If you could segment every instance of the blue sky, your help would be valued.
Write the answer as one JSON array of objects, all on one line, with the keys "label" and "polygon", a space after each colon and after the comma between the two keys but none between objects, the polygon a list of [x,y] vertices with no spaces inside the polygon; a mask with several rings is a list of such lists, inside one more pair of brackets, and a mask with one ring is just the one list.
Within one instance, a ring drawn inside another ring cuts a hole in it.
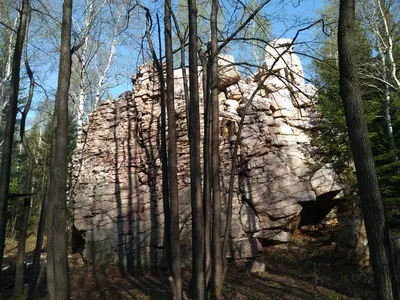
[{"label": "blue sky", "polygon": [[[315,11],[322,8],[326,1],[308,0],[283,0],[273,0],[264,8],[263,12],[271,16],[272,30],[275,37],[293,38],[294,34],[301,25],[307,24],[316,19]],[[132,90],[132,86],[130,76],[135,73],[135,65],[137,57],[136,45],[133,44],[129,45],[121,45],[117,47],[117,51],[122,51],[120,60],[123,60],[123,69],[121,70],[124,74],[125,78],[119,82],[119,85],[111,89],[111,95],[115,100],[123,92]],[[44,68],[45,63],[40,59],[35,66],[35,70],[41,69],[44,73],[41,75],[37,73],[38,78],[41,76],[49,76],[42,83],[49,93],[50,98],[49,101],[52,101],[57,84],[58,62],[59,58],[57,54],[51,56],[53,53],[39,56],[48,62],[52,61],[53,68],[48,70]],[[305,41],[311,41],[313,38],[311,29],[308,33],[303,33],[298,40]],[[41,89],[37,87],[35,97],[36,104],[43,99],[44,95]],[[301,56],[304,67],[311,62]],[[36,114],[32,109],[30,116],[31,123]],[[150,4],[154,6],[162,2],[149,1]],[[299,26],[290,28],[295,20]],[[140,25],[135,23],[134,17],[132,26],[138,27]],[[154,12],[157,10],[162,13],[161,5],[159,8],[155,8]],[[306,76],[309,68],[305,67]],[[131,40],[127,36],[126,40]]]},{"label": "blue sky", "polygon": [[[271,14],[272,32],[275,37],[293,38],[298,29],[304,26],[304,24],[308,24],[317,19],[316,10],[321,9],[324,5],[326,1],[310,0],[286,0],[282,1],[274,0],[264,8],[264,13]],[[119,94],[123,93],[124,91],[131,90],[131,82],[129,81],[112,89],[112,94],[114,98],[117,98]],[[297,41],[306,41],[308,42],[313,39],[313,30],[309,30],[308,32],[303,32]],[[301,57],[302,61],[305,66],[311,62],[307,58]],[[297,22],[297,27],[292,25]],[[134,73],[135,69],[131,71]]]},{"label": "blue sky", "polygon": [[[275,8],[274,11],[278,16],[280,18],[273,23],[273,30],[276,35],[279,35],[286,31],[291,24],[290,23],[297,19],[300,22],[308,22],[317,18],[315,13],[317,9],[321,9],[324,5],[325,1],[309,0],[301,0],[299,1],[292,0],[288,1],[277,1],[275,4],[271,5]],[[287,33],[287,37],[293,36],[296,30],[290,30]]]}]

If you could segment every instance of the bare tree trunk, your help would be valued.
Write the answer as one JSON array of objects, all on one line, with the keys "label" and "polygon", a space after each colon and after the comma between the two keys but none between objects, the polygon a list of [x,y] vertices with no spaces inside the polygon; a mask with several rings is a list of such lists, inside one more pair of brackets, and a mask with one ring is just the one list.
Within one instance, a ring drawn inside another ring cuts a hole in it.
[{"label": "bare tree trunk", "polygon": [[365,221],[373,271],[377,299],[399,299],[399,295],[389,235],[385,220],[382,201],[371,148],[362,104],[356,63],[354,54],[356,51],[354,43],[355,39],[354,35],[355,27],[355,0],[341,0],[340,3],[338,37],[339,55],[340,87],[340,93],[342,98],[356,170],[362,209]]},{"label": "bare tree trunk", "polygon": [[[169,191],[167,159],[166,138],[166,116],[165,93],[165,83],[162,64],[158,59],[155,51],[153,45],[150,34],[151,29],[149,24],[152,24],[151,16],[149,11],[147,7],[141,6],[146,12],[146,36],[149,46],[152,55],[153,61],[156,66],[159,78],[160,90],[161,121],[161,150],[162,172],[162,191],[163,195],[164,217],[164,232],[166,248],[166,254],[168,263],[169,271],[172,268],[171,263],[171,249],[170,230],[171,226],[169,198]],[[161,42],[160,47],[161,49]]]},{"label": "bare tree trunk", "polygon": [[[18,97],[20,77],[20,71],[21,59],[27,24],[30,5],[29,0],[24,0],[22,3],[22,7],[14,52],[12,67],[11,87],[9,105],[6,126],[4,132],[4,140],[2,152],[2,156],[0,174],[0,267],[2,267],[4,250],[7,219],[8,197],[12,156],[12,147],[14,136],[18,101]],[[0,270],[0,283],[1,281],[1,268]]]},{"label": "bare tree trunk", "polygon": [[192,269],[193,273],[192,284],[192,293],[193,299],[201,300],[205,299],[205,282],[204,259],[205,250],[204,237],[204,216],[202,199],[201,194],[201,178],[200,155],[200,131],[199,108],[199,88],[198,77],[197,54],[197,7],[196,0],[188,0],[189,36],[189,82],[190,90],[189,113],[189,119],[190,119],[188,132],[189,136],[190,152],[190,171],[191,193],[192,217]]},{"label": "bare tree trunk", "polygon": [[[168,163],[167,149],[166,134],[167,127],[166,122],[166,106],[165,85],[165,81],[162,61],[161,46],[161,35],[160,24],[157,13],[159,44],[160,56],[160,60],[158,61],[153,48],[154,57],[154,61],[158,63],[158,72],[160,84],[160,91],[161,99],[160,103],[161,109],[161,133],[160,131],[161,139],[161,149],[162,171],[162,180],[163,188],[162,186],[163,198],[164,218],[165,222],[164,227],[165,227],[164,231],[167,251],[167,258],[170,272],[172,272],[172,248],[171,241],[172,243],[171,234],[171,216],[170,199]],[[149,43],[151,44],[151,40],[148,34]]]},{"label": "bare tree trunk", "polygon": [[204,131],[203,154],[203,194],[204,216],[205,247],[205,279],[207,290],[208,290],[211,277],[211,211],[211,183],[210,160],[210,150],[211,142],[210,138],[211,116],[210,90],[209,65],[205,52],[201,49],[199,49],[199,55],[202,65],[202,80],[204,104]]},{"label": "bare tree trunk", "polygon": [[[391,150],[395,150],[395,143],[393,129],[391,114],[390,112],[391,106],[390,87],[387,80],[387,73],[385,57],[383,52],[379,50],[380,54],[381,61],[382,67],[382,74],[385,87],[385,103],[384,105],[385,119],[390,146]],[[398,158],[396,154],[395,159],[397,162]]]},{"label": "bare tree trunk", "polygon": [[[17,297],[23,293],[24,272],[25,266],[24,267],[25,249],[29,217],[30,213],[31,203],[31,196],[25,196],[24,199],[23,213],[21,219],[21,226],[19,231],[18,254],[17,252],[16,268],[15,281],[14,286],[13,297],[17,299]],[[24,189],[24,193],[30,194],[32,190],[33,169],[35,164],[33,156],[29,158],[27,171],[26,176],[26,180]]]},{"label": "bare tree trunk", "polygon": [[170,6],[171,17],[172,16],[175,26],[176,31],[180,42],[180,66],[182,70],[184,93],[186,108],[186,113],[187,127],[189,127],[189,95],[188,80],[186,71],[185,58],[185,34],[182,34],[180,30],[179,23]]},{"label": "bare tree trunk", "polygon": [[164,19],[165,29],[165,40],[166,64],[167,88],[166,97],[168,116],[168,134],[169,138],[168,151],[169,188],[170,198],[170,214],[171,212],[170,223],[171,267],[171,274],[173,279],[175,295],[174,299],[178,300],[182,300],[182,284],[181,273],[180,250],[179,210],[178,184],[177,175],[177,144],[176,121],[174,102],[174,80],[173,63],[172,40],[171,12],[170,14],[171,0],[165,0],[165,15]]},{"label": "bare tree trunk", "polygon": [[41,267],[40,265],[41,255],[43,243],[45,232],[46,222],[48,207],[48,193],[49,185],[47,184],[46,190],[42,201],[42,205],[41,209],[40,216],[37,233],[36,244],[33,257],[32,273],[32,277],[29,283],[28,294],[28,299],[35,299],[37,292],[37,288],[40,282]]},{"label": "bare tree trunk", "polygon": [[[385,83],[385,107],[384,107],[386,123],[390,146],[393,151],[395,148],[395,143],[393,131],[393,127],[392,123],[390,110],[391,106],[391,101],[389,85]],[[396,154],[396,161],[398,161],[398,158]]]},{"label": "bare tree trunk", "polygon": [[211,54],[210,52],[211,67],[210,71],[211,85],[212,120],[211,123],[212,127],[211,132],[211,158],[212,200],[212,286],[211,294],[214,298],[219,299],[221,298],[222,285],[222,256],[221,233],[221,199],[220,176],[219,131],[219,110],[218,87],[218,56],[217,27],[218,0],[213,0],[210,20],[211,34]]},{"label": "bare tree trunk", "polygon": [[66,223],[67,219],[66,194],[67,172],[68,116],[68,94],[70,85],[71,69],[71,38],[72,16],[72,0],[64,0],[61,33],[60,62],[59,66],[58,85],[56,94],[52,128],[52,132],[50,162],[50,169],[48,194],[49,200],[48,225],[48,258],[47,275],[49,296],[51,300],[63,300],[69,298],[68,264],[67,251],[67,240]]},{"label": "bare tree trunk", "polygon": [[[24,198],[24,202],[21,226],[19,234],[18,253],[17,253],[15,281],[14,285],[13,296],[16,300],[23,292],[24,274],[24,267],[25,249],[31,204],[31,196],[27,196]],[[33,177],[33,173],[35,162],[35,158],[33,153],[29,146],[26,136],[25,128],[27,115],[30,109],[33,96],[35,83],[34,81],[33,72],[31,71],[27,57],[27,53],[25,53],[25,65],[30,81],[29,96],[23,112],[22,111],[22,116],[20,128],[20,135],[25,152],[28,158],[28,166],[25,181],[24,193],[28,195],[32,193]]]}]

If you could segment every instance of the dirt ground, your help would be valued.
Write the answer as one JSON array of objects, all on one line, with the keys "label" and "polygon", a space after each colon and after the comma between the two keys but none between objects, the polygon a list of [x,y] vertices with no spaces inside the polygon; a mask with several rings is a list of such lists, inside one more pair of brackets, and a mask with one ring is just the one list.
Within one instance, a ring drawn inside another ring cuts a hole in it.
[{"label": "dirt ground", "polygon": [[[373,299],[374,295],[372,287],[372,274],[349,266],[339,266],[335,265],[334,248],[331,239],[325,236],[321,238],[298,234],[292,244],[265,247],[263,252],[256,259],[261,262],[265,262],[267,267],[266,272],[256,275],[249,273],[248,268],[249,261],[231,262],[229,268],[223,290],[224,299],[253,299],[299,299]],[[122,276],[117,267],[99,268],[86,267],[71,268],[71,285],[72,299],[158,299],[170,299],[167,275],[160,273],[156,274],[146,273],[134,276],[128,275]],[[189,271],[183,272],[185,288],[187,292],[191,275]]]},{"label": "dirt ground", "polygon": [[[335,231],[330,231],[311,235],[298,232],[290,244],[270,246],[264,247],[264,251],[255,259],[266,264],[266,272],[255,275],[249,273],[248,268],[249,261],[238,261],[229,263],[229,268],[223,290],[223,295],[225,300],[238,299],[314,299],[374,299],[372,274],[366,270],[361,271],[354,267],[338,265],[334,250],[334,239]],[[171,299],[169,283],[166,274],[162,272],[146,272],[138,274],[128,274],[121,272],[116,266],[96,267],[84,264],[79,254],[72,254],[70,258],[70,277],[71,299],[94,299],[110,299],[114,300],[123,299],[140,299],[153,300]],[[183,273],[185,291],[187,291],[191,275],[190,271],[186,269]],[[12,261],[15,251],[15,247],[13,251],[8,251],[6,261]],[[41,296],[46,300],[46,294],[44,289]],[[28,254],[34,249],[28,249]]]}]

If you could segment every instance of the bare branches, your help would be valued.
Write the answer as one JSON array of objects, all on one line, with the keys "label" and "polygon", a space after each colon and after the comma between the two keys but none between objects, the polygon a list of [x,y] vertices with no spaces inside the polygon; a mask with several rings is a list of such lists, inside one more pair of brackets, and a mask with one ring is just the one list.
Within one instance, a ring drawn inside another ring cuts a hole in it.
[{"label": "bare branches", "polygon": [[14,33],[17,33],[17,31],[9,25],[5,23],[0,20],[0,25],[4,26],[6,28]]},{"label": "bare branches", "polygon": [[[98,82],[98,85],[95,98],[95,107],[97,107],[100,101],[101,97],[100,98],[101,90],[108,72],[111,67],[117,45],[119,28],[119,24],[122,12],[120,11],[119,10],[118,14],[115,27],[114,30],[113,37],[107,63],[106,67],[103,72]],[[97,66],[96,64],[96,68],[97,70]]]},{"label": "bare branches", "polygon": [[218,47],[218,53],[244,28],[246,27],[248,23],[252,20],[263,7],[268,4],[271,0],[264,0],[250,15],[231,35]]},{"label": "bare branches", "polygon": [[104,6],[106,2],[106,0],[102,0],[104,1],[96,8],[94,6],[94,1],[92,1],[89,5],[89,10],[87,14],[86,25],[84,31],[84,33],[79,41],[72,47],[71,51],[71,55],[74,53],[85,44],[89,34],[93,25],[94,20]]},{"label": "bare branches", "polygon": [[45,11],[40,10],[36,8],[32,8],[32,11],[39,13],[48,17],[54,21],[57,25],[61,26],[61,21],[51,14],[47,7],[41,0],[37,0],[37,1],[41,6],[41,8]]}]

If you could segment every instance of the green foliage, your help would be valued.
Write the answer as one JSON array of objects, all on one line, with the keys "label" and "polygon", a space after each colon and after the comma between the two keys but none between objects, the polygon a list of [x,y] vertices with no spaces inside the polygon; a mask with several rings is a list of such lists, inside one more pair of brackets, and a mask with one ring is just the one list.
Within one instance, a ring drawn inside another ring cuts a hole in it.
[{"label": "green foliage", "polygon": [[[374,50],[375,45],[367,38],[370,34],[367,29],[362,27],[360,22],[356,31],[357,57],[362,95],[367,123],[379,181],[388,221],[393,224],[399,220],[400,214],[400,187],[398,183],[400,178],[400,165],[398,148],[400,140],[400,116],[397,111],[399,96],[391,90],[391,114],[396,146],[394,150],[390,145],[385,114],[385,88],[383,83],[375,78],[380,66],[381,59]],[[312,143],[316,148],[316,155],[319,164],[331,163],[341,176],[343,182],[347,184],[347,195],[353,195],[356,190],[356,181],[347,131],[347,127],[339,92],[339,79],[336,37],[326,37],[320,51],[323,59],[313,62],[319,89],[319,102],[317,106],[320,115],[318,129],[314,134]],[[395,58],[400,59],[400,51],[398,51]],[[394,48],[399,50],[399,42]],[[326,11],[333,11],[331,6]]]},{"label": "green foliage", "polygon": [[[36,161],[33,173],[33,194],[31,208],[31,214],[29,219],[28,234],[34,233],[39,222],[41,206],[45,192],[49,170],[48,166],[50,151],[52,123],[50,119],[44,119],[43,116],[51,114],[41,113],[36,114],[33,124],[26,133],[28,142],[33,153]],[[24,193],[24,186],[26,179],[26,173],[28,160],[23,147],[19,138],[19,122],[17,121],[16,131],[16,136],[14,140],[12,163],[10,189],[10,193]],[[21,214],[23,205],[23,198],[15,198],[9,201],[8,215],[9,223],[7,236],[15,238],[19,235],[15,232],[19,227],[12,226]],[[76,126],[73,116],[69,115],[68,140],[68,161],[70,162],[73,151],[76,146]],[[50,112],[52,107],[43,107],[44,110]]]}]

